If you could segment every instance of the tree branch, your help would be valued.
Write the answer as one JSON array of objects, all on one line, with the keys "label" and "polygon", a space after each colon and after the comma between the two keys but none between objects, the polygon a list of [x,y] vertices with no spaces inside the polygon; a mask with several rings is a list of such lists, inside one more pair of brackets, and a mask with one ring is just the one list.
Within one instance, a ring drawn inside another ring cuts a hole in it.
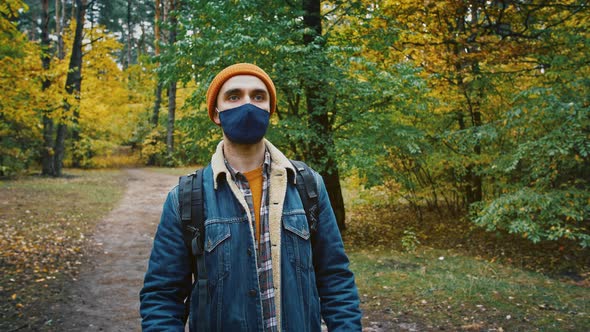
[{"label": "tree branch", "polygon": [[104,36],[100,36],[102,37],[99,37],[90,41],[90,42],[83,44],[82,43],[82,47],[89,46],[87,45],[92,45],[93,43],[101,40],[104,39]]}]

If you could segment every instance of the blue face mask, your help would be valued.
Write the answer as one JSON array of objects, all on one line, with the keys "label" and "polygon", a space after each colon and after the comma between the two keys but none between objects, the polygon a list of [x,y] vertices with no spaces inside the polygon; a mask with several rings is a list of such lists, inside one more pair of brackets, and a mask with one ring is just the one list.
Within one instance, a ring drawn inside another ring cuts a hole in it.
[{"label": "blue face mask", "polygon": [[223,131],[228,139],[235,143],[242,144],[253,144],[259,142],[264,136],[269,124],[270,113],[252,104],[247,103],[238,107],[219,112],[219,117]]}]

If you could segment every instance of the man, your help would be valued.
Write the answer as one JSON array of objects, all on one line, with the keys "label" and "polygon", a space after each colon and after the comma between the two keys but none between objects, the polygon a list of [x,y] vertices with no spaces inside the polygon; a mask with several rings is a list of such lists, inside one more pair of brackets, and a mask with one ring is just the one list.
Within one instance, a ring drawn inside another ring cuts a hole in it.
[{"label": "man", "polygon": [[[205,311],[210,331],[321,331],[321,316],[330,331],[361,331],[361,318],[358,294],[324,184],[320,176],[314,172],[319,191],[319,219],[312,246],[312,237],[300,197],[295,185],[296,171],[288,159],[264,137],[271,116],[276,110],[276,89],[270,77],[258,66],[242,63],[227,67],[214,78],[207,91],[207,106],[210,119],[222,128],[223,139],[203,173],[203,191],[205,210],[205,262],[208,278],[208,303]],[[140,294],[143,331],[184,330],[185,300],[190,293],[189,327],[195,332],[199,317],[197,289],[191,290],[192,260],[183,239],[179,210],[178,189],[174,188],[168,195],[156,235],[143,288]]]}]

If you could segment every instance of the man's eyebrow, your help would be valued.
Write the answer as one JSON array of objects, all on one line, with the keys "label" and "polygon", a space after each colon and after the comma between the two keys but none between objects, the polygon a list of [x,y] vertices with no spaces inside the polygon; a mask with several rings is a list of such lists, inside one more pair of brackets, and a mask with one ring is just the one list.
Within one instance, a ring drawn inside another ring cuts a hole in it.
[{"label": "man's eyebrow", "polygon": [[241,89],[235,88],[233,89],[231,89],[224,92],[225,97],[226,96],[228,95],[239,94],[241,91]]},{"label": "man's eyebrow", "polygon": [[257,93],[262,93],[267,94],[269,93],[265,90],[263,89],[256,89],[252,92]]}]

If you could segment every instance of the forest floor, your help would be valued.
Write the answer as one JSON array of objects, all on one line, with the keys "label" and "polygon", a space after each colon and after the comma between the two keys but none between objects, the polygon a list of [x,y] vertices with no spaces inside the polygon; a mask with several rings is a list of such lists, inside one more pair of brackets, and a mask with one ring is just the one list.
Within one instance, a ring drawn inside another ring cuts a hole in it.
[{"label": "forest floor", "polygon": [[[154,235],[166,194],[178,181],[177,174],[186,174],[187,170],[128,169],[122,172],[100,174],[78,170],[69,178],[58,180],[36,179],[0,186],[1,220],[0,295],[2,299],[0,331],[140,331],[139,295]],[[467,238],[475,238],[473,233],[461,234],[451,228],[442,230],[447,237],[430,230],[429,238],[440,238],[438,245],[430,241],[417,225],[394,224],[400,215],[388,214],[383,210],[370,212],[359,207],[349,217],[349,227],[345,239],[359,287],[365,332],[398,331],[537,331],[584,331],[590,324],[590,289],[587,282],[588,260],[587,251],[575,253],[578,269],[575,275],[585,277],[571,280],[536,272],[524,263],[519,267],[498,263],[499,258],[487,247],[474,247],[468,252],[449,247],[450,242],[457,241],[452,247],[464,248]],[[417,238],[406,237],[406,242],[415,242],[417,249],[407,252],[398,243],[401,235],[388,233],[375,224],[391,219],[391,233],[414,228]],[[29,220],[57,220],[57,224],[47,223],[46,229],[27,229],[25,225],[36,225]],[[84,193],[99,192],[105,183],[113,185],[109,190],[103,190],[100,198],[85,197]],[[515,248],[509,258],[528,262],[536,259],[518,254]],[[46,200],[64,204],[49,212]],[[108,212],[101,216],[86,213],[97,208]],[[356,219],[365,221],[366,225],[360,228],[354,224]],[[60,217],[60,211],[69,211],[67,216]],[[96,223],[81,223],[96,218]],[[79,233],[69,234],[72,228]]]},{"label": "forest floor", "polygon": [[[48,294],[51,302],[42,305],[31,303],[31,298],[23,298],[28,310],[19,313],[21,317],[11,317],[21,323],[7,326],[7,330],[78,331],[140,331],[139,304],[139,291],[142,285],[153,238],[159,219],[161,209],[167,193],[178,181],[179,177],[136,169],[128,169],[117,179],[125,190],[124,194],[117,205],[89,231],[84,245],[82,258],[76,260],[77,270],[70,274],[71,278],[58,278],[62,282],[56,283],[51,281],[47,285],[54,290]],[[15,289],[13,297],[23,297],[24,289]],[[63,265],[64,261],[56,261],[57,266]],[[18,283],[18,279],[12,279],[13,283]],[[69,256],[63,258],[71,260]]]}]

